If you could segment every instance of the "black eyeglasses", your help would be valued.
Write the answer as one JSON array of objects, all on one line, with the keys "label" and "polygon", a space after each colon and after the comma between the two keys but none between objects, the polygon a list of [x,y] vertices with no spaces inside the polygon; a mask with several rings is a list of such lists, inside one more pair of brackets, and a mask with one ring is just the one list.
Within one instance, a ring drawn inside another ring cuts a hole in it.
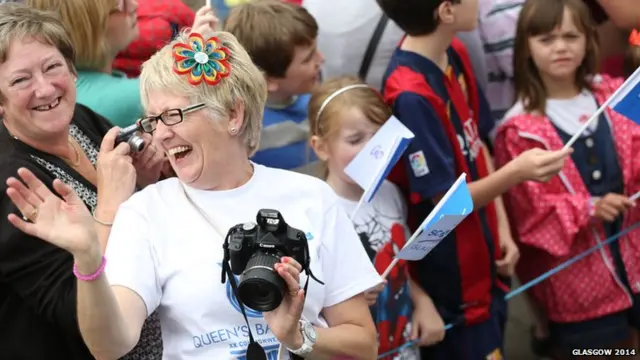
[{"label": "black eyeglasses", "polygon": [[170,109],[165,111],[159,115],[155,116],[150,116],[143,118],[139,120],[139,125],[142,130],[147,133],[153,133],[156,129],[158,121],[162,121],[166,126],[172,126],[181,123],[184,119],[184,115],[201,109],[206,106],[203,102],[198,104],[192,105],[182,109]]}]

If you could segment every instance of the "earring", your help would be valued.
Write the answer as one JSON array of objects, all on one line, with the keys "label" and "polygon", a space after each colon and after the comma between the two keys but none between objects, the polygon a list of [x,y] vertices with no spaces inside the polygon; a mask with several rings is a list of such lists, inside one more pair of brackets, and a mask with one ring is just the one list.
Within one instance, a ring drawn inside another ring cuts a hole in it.
[{"label": "earring", "polygon": [[235,135],[237,131],[238,130],[234,127],[231,127],[230,130],[229,130],[232,135]]}]

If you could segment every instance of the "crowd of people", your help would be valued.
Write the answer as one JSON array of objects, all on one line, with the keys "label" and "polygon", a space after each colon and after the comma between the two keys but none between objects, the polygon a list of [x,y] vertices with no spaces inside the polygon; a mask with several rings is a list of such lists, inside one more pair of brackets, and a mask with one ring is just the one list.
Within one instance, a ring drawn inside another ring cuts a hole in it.
[{"label": "crowd of people", "polygon": [[[590,119],[640,65],[640,10],[633,0],[291,0],[214,1],[194,11],[181,0],[0,0],[0,339],[0,359],[141,359],[148,360],[229,359],[504,360],[508,294],[515,278],[524,284],[639,223],[640,211],[632,197],[640,188],[640,125],[609,108]],[[631,231],[529,289],[525,294],[535,325],[531,333],[532,350],[540,359],[572,360],[576,349],[622,349],[601,359],[640,358],[640,231]],[[381,127],[394,116],[415,135],[370,202],[361,202],[364,191],[344,170]],[[420,261],[397,261],[395,257],[461,174],[465,174],[475,210]]]}]

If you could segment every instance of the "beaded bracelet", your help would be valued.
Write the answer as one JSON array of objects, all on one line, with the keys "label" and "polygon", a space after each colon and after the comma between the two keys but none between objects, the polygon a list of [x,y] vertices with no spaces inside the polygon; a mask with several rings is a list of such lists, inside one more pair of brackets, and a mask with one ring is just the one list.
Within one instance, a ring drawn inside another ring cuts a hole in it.
[{"label": "beaded bracelet", "polygon": [[77,264],[75,263],[74,262],[73,269],[73,273],[76,277],[77,278],[82,281],[93,281],[95,280],[103,273],[106,266],[106,259],[103,255],[100,266],[93,274],[87,275],[80,274],[77,268]]}]

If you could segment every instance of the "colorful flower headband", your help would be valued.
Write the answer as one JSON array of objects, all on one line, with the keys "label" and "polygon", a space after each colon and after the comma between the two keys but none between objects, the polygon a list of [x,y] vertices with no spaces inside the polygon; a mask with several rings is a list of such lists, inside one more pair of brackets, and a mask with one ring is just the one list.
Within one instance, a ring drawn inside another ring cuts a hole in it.
[{"label": "colorful flower headband", "polygon": [[629,38],[629,43],[632,45],[636,46],[640,46],[640,33],[639,31],[634,29],[631,34]]},{"label": "colorful flower headband", "polygon": [[173,45],[172,52],[174,59],[174,71],[180,75],[188,75],[188,80],[191,85],[198,85],[204,80],[205,84],[214,85],[219,83],[221,79],[228,76],[231,70],[231,67],[228,60],[230,55],[228,48],[224,47],[221,42],[217,37],[211,37],[205,42],[201,34],[195,33],[190,33],[188,43],[178,43]]}]

